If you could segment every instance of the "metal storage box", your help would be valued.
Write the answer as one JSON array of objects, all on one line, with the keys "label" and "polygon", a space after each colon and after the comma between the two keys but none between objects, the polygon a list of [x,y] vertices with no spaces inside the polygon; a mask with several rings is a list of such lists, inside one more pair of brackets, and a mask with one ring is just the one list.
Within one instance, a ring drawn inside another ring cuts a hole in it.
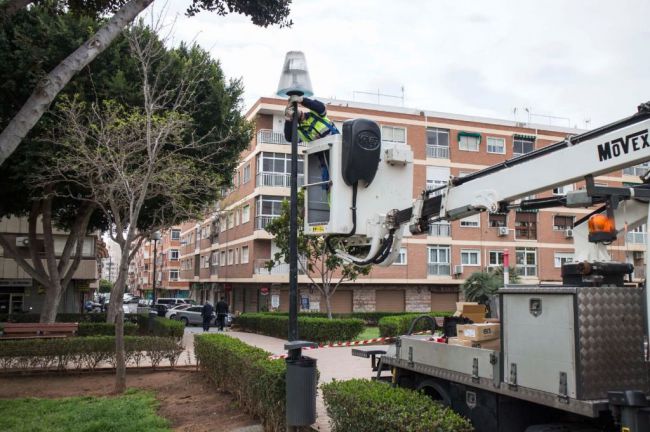
[{"label": "metal storage box", "polygon": [[607,286],[595,287],[532,286],[512,286],[500,290],[502,310],[503,366],[504,381],[514,388],[519,386],[556,394],[561,398],[587,399],[605,399],[609,390],[637,389],[648,391],[648,365],[644,360],[643,296],[640,288]]}]

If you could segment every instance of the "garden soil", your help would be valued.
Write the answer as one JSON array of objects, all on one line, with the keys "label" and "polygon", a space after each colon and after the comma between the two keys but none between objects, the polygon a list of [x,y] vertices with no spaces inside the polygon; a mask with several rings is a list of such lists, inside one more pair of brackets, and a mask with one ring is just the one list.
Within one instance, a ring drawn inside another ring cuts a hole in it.
[{"label": "garden soil", "polygon": [[[229,394],[220,392],[200,373],[187,370],[165,371],[158,372],[150,371],[132,371],[127,371],[127,386],[154,391],[160,405],[158,414],[169,421],[173,430],[187,432],[220,431],[237,431],[260,423],[244,412]],[[26,397],[53,398],[77,396],[97,396],[110,395],[114,385],[114,375],[108,371],[83,374],[66,373],[60,374],[43,374],[24,376],[0,376],[0,398],[15,398]]]}]

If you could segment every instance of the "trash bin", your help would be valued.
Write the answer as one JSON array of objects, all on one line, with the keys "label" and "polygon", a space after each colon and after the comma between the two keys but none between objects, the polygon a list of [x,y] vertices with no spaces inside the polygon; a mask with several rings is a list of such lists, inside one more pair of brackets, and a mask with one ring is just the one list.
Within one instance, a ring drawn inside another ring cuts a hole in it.
[{"label": "trash bin", "polygon": [[304,356],[298,359],[287,359],[286,386],[286,417],[288,426],[308,426],[314,423],[316,418],[316,404],[317,378],[316,359]]}]

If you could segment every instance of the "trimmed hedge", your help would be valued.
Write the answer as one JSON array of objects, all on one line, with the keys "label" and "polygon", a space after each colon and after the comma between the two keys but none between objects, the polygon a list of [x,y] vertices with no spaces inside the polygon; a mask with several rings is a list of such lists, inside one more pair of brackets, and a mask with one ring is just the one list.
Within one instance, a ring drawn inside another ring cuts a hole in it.
[{"label": "trimmed hedge", "polygon": [[[364,329],[364,321],[357,319],[332,319],[312,317],[307,317],[303,315],[298,317],[299,334],[300,339],[319,343],[354,340]],[[236,323],[242,330],[277,337],[282,339],[286,339],[288,335],[288,324],[289,318],[285,315],[272,315],[261,313],[245,313],[238,317]]]},{"label": "trimmed hedge", "polygon": [[[405,334],[408,330],[411,323],[416,317],[423,315],[428,315],[434,317],[452,316],[453,312],[431,312],[429,313],[412,313],[381,318],[378,323],[380,335],[380,337],[393,337]],[[429,330],[430,328],[429,324],[426,321],[422,320],[416,326],[415,331]]]},{"label": "trimmed hedge", "polygon": [[258,348],[246,344],[237,339],[218,334],[204,334],[195,336],[194,346],[195,354],[201,368],[216,385],[219,389],[224,390],[234,395],[245,411],[261,419],[265,431],[277,432],[286,430],[285,392],[286,380],[285,382],[286,365],[284,360],[269,360],[270,353]]},{"label": "trimmed hedge", "polygon": [[[115,366],[115,338],[111,336],[89,336],[87,337],[77,337],[48,339],[0,340],[0,366],[3,370],[35,368],[46,369],[95,369],[103,362]],[[175,365],[183,351],[182,345],[170,337],[125,336],[126,361],[137,366],[145,359],[149,359],[154,370],[164,360],[169,360],[171,367]]]},{"label": "trimmed hedge", "polygon": [[[55,322],[79,322],[106,323],[106,313],[58,313]],[[0,315],[0,322],[29,323],[38,323],[40,320],[40,314],[34,313],[15,313],[10,316],[4,313]],[[132,322],[136,322],[137,314],[125,314],[126,320]]]},{"label": "trimmed hedge", "polygon": [[[409,315],[413,315],[415,316],[423,314],[419,312],[354,312],[350,313],[332,313],[333,318],[354,318],[363,320],[367,326],[377,326],[380,319],[385,317]],[[298,316],[327,318],[327,313],[321,312],[300,312]],[[288,312],[261,312],[261,313],[273,316],[288,316]],[[438,316],[452,315],[453,311],[448,312],[430,312]]]},{"label": "trimmed hedge", "polygon": [[[115,336],[115,325],[110,323],[80,322],[77,335],[86,337],[89,336]],[[134,336],[138,334],[138,325],[128,322],[124,322],[124,335]]]},{"label": "trimmed hedge", "polygon": [[137,323],[139,328],[140,334],[144,334],[162,337],[170,337],[179,340],[183,337],[185,329],[183,322],[156,316],[153,320],[153,326],[151,330],[149,328],[149,316],[145,314],[137,314]]},{"label": "trimmed hedge", "polygon": [[373,381],[356,379],[348,381],[335,381],[321,386],[328,414],[330,418],[333,432],[346,432],[350,431],[361,432],[393,431],[412,432],[470,432],[474,430],[469,422],[450,409],[432,400],[424,394],[401,388],[393,388],[389,384]]}]

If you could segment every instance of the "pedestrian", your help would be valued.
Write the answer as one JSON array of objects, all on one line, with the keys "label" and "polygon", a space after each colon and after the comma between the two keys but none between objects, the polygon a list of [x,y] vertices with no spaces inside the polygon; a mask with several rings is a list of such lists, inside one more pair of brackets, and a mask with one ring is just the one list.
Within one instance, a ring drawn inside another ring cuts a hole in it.
[{"label": "pedestrian", "polygon": [[204,332],[205,332],[209,331],[210,325],[210,323],[212,319],[214,311],[213,307],[209,301],[206,301],[202,308],[201,313],[202,318],[203,322],[203,328]]},{"label": "pedestrian", "polygon": [[221,297],[219,302],[216,304],[216,309],[218,328],[219,331],[224,331],[224,323],[229,309],[224,297]]}]

